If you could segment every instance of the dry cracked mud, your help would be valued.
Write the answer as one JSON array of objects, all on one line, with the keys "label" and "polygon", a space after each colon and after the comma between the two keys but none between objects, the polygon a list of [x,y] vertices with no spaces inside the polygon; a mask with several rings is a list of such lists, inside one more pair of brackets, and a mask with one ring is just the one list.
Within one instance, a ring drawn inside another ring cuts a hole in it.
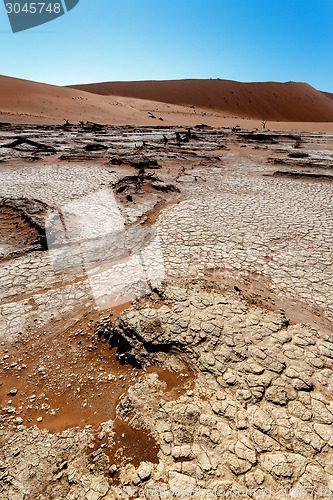
[{"label": "dry cracked mud", "polygon": [[[235,129],[105,126],[67,123],[63,126],[1,124],[0,133],[0,365],[2,372],[0,383],[0,497],[6,499],[69,499],[166,498],[172,494],[195,498],[263,498],[290,498],[290,489],[301,498],[320,498],[333,496],[333,373],[333,284],[332,271],[333,225],[332,208],[333,136],[328,134],[258,131]],[[114,227],[105,226],[105,205]]]}]

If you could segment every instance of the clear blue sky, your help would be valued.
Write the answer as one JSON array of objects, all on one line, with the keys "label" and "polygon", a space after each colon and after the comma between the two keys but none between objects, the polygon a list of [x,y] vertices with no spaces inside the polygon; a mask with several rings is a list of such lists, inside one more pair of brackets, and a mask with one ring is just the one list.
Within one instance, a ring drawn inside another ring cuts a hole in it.
[{"label": "clear blue sky", "polygon": [[203,78],[219,78],[243,81],[304,81],[321,90],[333,92],[333,0],[110,0],[80,0],[78,6],[64,16],[38,28],[12,35],[3,2],[0,2],[0,74],[61,85],[102,81],[160,79]]}]

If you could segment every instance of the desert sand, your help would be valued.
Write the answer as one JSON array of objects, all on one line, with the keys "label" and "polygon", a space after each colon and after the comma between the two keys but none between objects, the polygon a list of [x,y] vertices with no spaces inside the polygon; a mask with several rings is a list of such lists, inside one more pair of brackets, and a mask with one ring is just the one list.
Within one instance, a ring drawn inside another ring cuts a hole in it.
[{"label": "desert sand", "polygon": [[321,92],[304,83],[289,82],[285,83],[268,82],[262,83],[244,83],[226,80],[177,80],[173,81],[112,82],[87,85],[77,85],[72,87],[74,88],[102,95],[113,95],[158,101],[178,105],[191,105],[231,116],[274,121],[295,121],[316,122],[333,121],[333,103],[331,94]]},{"label": "desert sand", "polygon": [[3,120],[7,118],[28,119],[34,118],[60,121],[66,119],[77,121],[84,120],[119,123],[131,123],[144,120],[142,113],[119,99],[111,97],[103,97],[61,87],[1,76],[0,81],[0,104],[1,116]]},{"label": "desert sand", "polygon": [[318,91],[306,84],[290,83],[285,84],[271,83],[262,83],[245,84],[234,82],[211,80],[201,80],[166,82],[132,82],[110,83],[78,86],[72,88],[43,84],[4,76],[0,76],[0,120],[30,123],[61,122],[65,119],[73,121],[92,121],[107,124],[192,126],[204,124],[216,127],[232,127],[237,125],[246,129],[262,128],[262,119],[267,120],[266,127],[272,130],[286,130],[328,132],[333,132],[333,101],[330,94]]}]

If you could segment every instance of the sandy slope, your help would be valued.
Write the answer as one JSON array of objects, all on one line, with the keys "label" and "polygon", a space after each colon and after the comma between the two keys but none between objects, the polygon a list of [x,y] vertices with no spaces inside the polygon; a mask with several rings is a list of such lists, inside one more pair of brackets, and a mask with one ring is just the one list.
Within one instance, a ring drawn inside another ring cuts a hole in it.
[{"label": "sandy slope", "polygon": [[4,120],[13,117],[31,117],[59,120],[67,119],[76,121],[83,120],[117,123],[134,123],[147,121],[151,123],[146,114],[117,98],[100,96],[78,91],[72,89],[38,83],[4,76],[0,76],[0,118]]},{"label": "sandy slope", "polygon": [[285,83],[268,82],[264,83],[244,83],[226,80],[178,80],[174,81],[119,82],[72,86],[74,88],[104,95],[114,95],[137,98],[146,99],[180,105],[193,105],[233,116],[279,121],[316,121],[320,122],[333,121],[333,101],[330,94],[326,94],[315,89],[308,84],[291,82]]},{"label": "sandy slope", "polygon": [[[12,121],[29,123],[34,122],[62,122],[65,118],[72,121],[92,121],[103,123],[137,125],[163,125],[194,126],[202,123],[216,127],[229,127],[238,125],[244,129],[262,128],[262,119],[241,118],[246,113],[230,113],[214,107],[209,109],[196,106],[185,106],[178,104],[172,104],[134,97],[107,96],[81,91],[71,88],[48,85],[4,76],[0,76],[0,121]],[[277,122],[269,121],[266,127],[271,129],[328,132],[333,132],[333,112],[332,121],[324,123],[309,123],[298,120],[294,122]],[[333,109],[333,100],[323,95],[326,110]],[[156,99],[161,99],[161,95],[155,95]]]},{"label": "sandy slope", "polygon": [[331,93],[326,92],[322,92],[323,94],[332,100],[333,100],[333,94]]}]

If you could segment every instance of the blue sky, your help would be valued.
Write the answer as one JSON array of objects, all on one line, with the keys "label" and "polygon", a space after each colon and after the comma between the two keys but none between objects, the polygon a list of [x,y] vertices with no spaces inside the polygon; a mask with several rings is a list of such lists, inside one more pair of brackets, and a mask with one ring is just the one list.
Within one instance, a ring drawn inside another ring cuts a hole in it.
[{"label": "blue sky", "polygon": [[81,0],[75,8],[64,16],[40,27],[16,34],[11,32],[4,5],[0,2],[0,74],[61,85],[102,81],[197,78],[219,78],[243,81],[304,81],[321,90],[333,92],[333,0],[130,0]]}]

